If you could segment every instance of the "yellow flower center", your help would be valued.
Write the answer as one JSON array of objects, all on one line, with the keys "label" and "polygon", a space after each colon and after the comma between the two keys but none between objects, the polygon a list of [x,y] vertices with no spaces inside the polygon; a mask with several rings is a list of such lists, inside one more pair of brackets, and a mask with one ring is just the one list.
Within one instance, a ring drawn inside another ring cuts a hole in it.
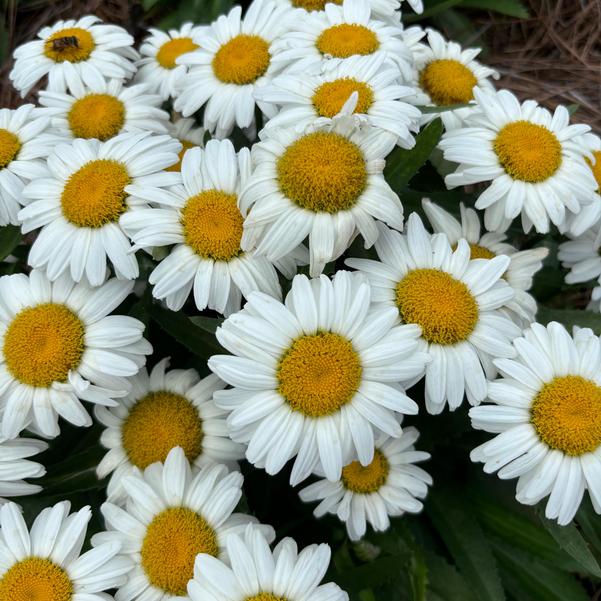
[{"label": "yellow flower center", "polygon": [[316,42],[316,46],[320,53],[324,55],[328,55],[337,58],[347,58],[353,55],[368,55],[373,53],[379,48],[380,43],[375,33],[364,25],[343,23],[324,30],[319,36]]},{"label": "yellow flower center", "polygon": [[286,597],[277,596],[272,593],[266,592],[261,592],[246,598],[245,601],[288,601]]},{"label": "yellow flower center", "polygon": [[334,213],[352,208],[364,190],[367,182],[367,171],[364,157],[359,147],[348,139],[334,132],[315,132],[302,137],[291,144],[277,162],[277,171],[279,186],[283,194],[302,208],[316,212]]},{"label": "yellow flower center", "polygon": [[342,0],[292,0],[292,5],[296,8],[302,8],[308,11],[323,11],[326,3],[331,3],[339,5],[342,4]]},{"label": "yellow flower center", "polygon": [[451,345],[467,339],[476,325],[479,313],[477,302],[465,284],[443,271],[432,269],[417,269],[410,271],[396,286],[396,303],[403,322],[418,324],[422,330],[422,337],[429,342],[442,345]]},{"label": "yellow flower center", "polygon": [[358,461],[354,461],[343,468],[342,473],[342,482],[345,488],[355,493],[362,494],[367,494],[376,492],[386,483],[389,471],[389,463],[386,457],[379,449],[374,450],[374,457],[370,465],[364,466]]},{"label": "yellow flower center", "polygon": [[325,332],[312,335],[302,336],[294,341],[282,358],[278,368],[279,392],[293,409],[311,417],[320,417],[337,412],[342,406],[351,401],[361,382],[362,369],[359,357],[350,341],[337,334]]},{"label": "yellow flower center", "polygon": [[108,94],[90,94],[74,102],[67,116],[70,129],[74,137],[88,139],[95,138],[102,141],[108,140],[119,133],[125,123],[125,105],[117,98]]},{"label": "yellow flower center", "polygon": [[12,376],[22,383],[35,387],[48,387],[54,382],[66,382],[69,370],[73,370],[79,365],[84,349],[84,339],[85,329],[83,323],[72,311],[62,304],[46,303],[24,309],[17,314],[9,325],[4,337],[3,352],[7,367]]},{"label": "yellow flower center", "polygon": [[164,69],[172,69],[176,67],[176,59],[180,56],[199,48],[199,45],[193,42],[191,38],[187,37],[180,38],[176,38],[164,43],[159,49],[156,55],[156,60]]},{"label": "yellow flower center", "polygon": [[342,78],[331,82],[326,82],[319,86],[313,95],[312,102],[319,116],[324,117],[331,118],[340,113],[344,104],[349,98],[353,92],[358,92],[358,101],[354,113],[366,114],[373,102],[374,97],[371,87],[363,82],[358,81],[353,78]]},{"label": "yellow flower center", "polygon": [[258,35],[239,34],[220,47],[213,59],[212,66],[216,77],[224,83],[244,85],[253,83],[267,71],[270,63],[269,43]]},{"label": "yellow flower center", "polygon": [[156,587],[172,595],[181,596],[187,594],[187,583],[193,576],[195,559],[199,552],[217,556],[219,549],[216,532],[200,515],[185,506],[167,509],[156,515],[147,528],[141,550],[141,564],[151,584]]},{"label": "yellow flower center", "polygon": [[578,456],[597,450],[601,445],[601,387],[591,381],[580,376],[569,375],[555,378],[544,385],[535,398],[531,407],[531,421],[540,439],[553,449],[557,449],[570,456]]},{"label": "yellow flower center", "polygon": [[466,104],[473,99],[473,88],[477,83],[477,79],[471,70],[460,62],[452,59],[439,59],[431,62],[422,70],[419,76],[419,83],[422,89],[427,92],[433,102],[438,105]]},{"label": "yellow flower center", "polygon": [[180,172],[184,155],[186,151],[197,146],[195,144],[187,140],[180,140],[181,145],[182,143],[182,148],[178,154],[178,161],[171,166],[165,169],[166,171],[175,172]]},{"label": "yellow flower center", "polygon": [[89,31],[81,28],[67,28],[56,32],[44,41],[44,53],[47,57],[56,62],[80,62],[88,59],[95,47],[95,42],[93,37]]},{"label": "yellow flower center", "polygon": [[178,394],[165,391],[150,392],[138,401],[131,410],[122,427],[122,441],[123,447],[131,463],[142,470],[154,462],[164,462],[170,450],[178,446],[182,448],[189,461],[193,462],[200,454],[202,449],[201,445],[203,436],[201,419],[196,408],[188,399]]},{"label": "yellow flower center", "polygon": [[545,127],[523,120],[506,124],[499,132],[493,144],[494,149],[501,165],[510,176],[514,179],[532,183],[542,182],[552,176],[561,165],[562,157],[562,147],[555,134]]},{"label": "yellow flower center", "polygon": [[73,585],[67,573],[60,567],[47,559],[35,557],[28,557],[12,565],[0,578],[0,600],[5,601],[71,601],[73,594]]},{"label": "yellow flower center", "polygon": [[112,160],[101,159],[88,162],[71,176],[64,187],[61,198],[62,211],[65,218],[73,224],[79,227],[99,228],[111,222],[116,222],[127,207],[125,200],[127,195],[124,189],[131,181],[126,169],[122,163]]},{"label": "yellow flower center", "polygon": [[[483,246],[477,244],[469,243],[470,251],[470,259],[491,259],[497,256],[494,252]],[[452,247],[454,252],[457,247],[457,243]]]},{"label": "yellow flower center", "polygon": [[[595,161],[593,164],[588,157],[585,157],[585,160],[589,166],[597,183],[597,192],[600,193],[601,191],[601,151],[593,151],[592,153]],[[0,154],[0,167],[2,164],[2,159]],[[0,151],[1,154],[1,148]]]},{"label": "yellow flower center", "polygon": [[17,156],[18,153],[22,146],[18,137],[11,132],[5,129],[0,129],[0,169],[2,169],[9,165]]},{"label": "yellow flower center", "polygon": [[211,189],[189,198],[181,213],[181,221],[183,228],[185,241],[198,255],[204,258],[223,261],[229,261],[241,253],[240,245],[243,229],[243,218],[237,204],[237,195]]}]

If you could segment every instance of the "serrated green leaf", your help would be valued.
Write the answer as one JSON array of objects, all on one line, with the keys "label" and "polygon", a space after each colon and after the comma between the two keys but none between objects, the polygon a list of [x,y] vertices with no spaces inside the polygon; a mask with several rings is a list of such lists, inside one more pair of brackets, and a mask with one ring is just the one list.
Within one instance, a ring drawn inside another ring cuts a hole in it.
[{"label": "serrated green leaf", "polygon": [[497,565],[489,544],[477,521],[472,516],[474,511],[466,505],[465,498],[457,492],[440,490],[431,492],[426,506],[429,515],[450,552],[462,575],[481,601],[502,601],[506,598],[498,571]]},{"label": "serrated green leaf", "polygon": [[591,500],[584,499],[576,516],[576,522],[578,523],[587,539],[588,543],[592,545],[600,555],[601,553],[601,520],[599,516],[594,510],[590,501]]},{"label": "serrated green leaf", "polygon": [[372,562],[351,568],[347,568],[344,572],[336,577],[336,582],[345,590],[350,593],[352,592],[357,593],[363,590],[377,587],[396,578],[403,570],[409,556],[402,554],[396,554],[383,557],[379,557]]},{"label": "serrated green leaf", "polygon": [[525,19],[529,17],[529,12],[524,4],[519,0],[463,0],[461,4],[462,7],[473,8],[488,10],[514,17],[522,19]]},{"label": "serrated green leaf", "polygon": [[393,189],[398,192],[404,187],[426,162],[439,141],[443,131],[443,126],[440,119],[436,119],[426,126],[416,137],[416,145],[410,150],[403,149],[398,147],[389,155],[384,172],[386,180]]},{"label": "serrated green leaf", "polygon": [[426,562],[430,576],[429,578],[427,599],[429,601],[437,597],[441,598],[445,601],[477,601],[475,594],[458,571],[443,558],[431,552],[426,554]]},{"label": "serrated green leaf", "polygon": [[544,325],[552,321],[556,321],[562,324],[571,332],[573,326],[585,327],[590,328],[598,335],[601,335],[601,314],[586,310],[566,309],[556,309],[540,306],[539,307],[536,320]]},{"label": "serrated green leaf", "polygon": [[570,524],[565,526],[560,526],[554,521],[548,519],[539,512],[540,521],[560,547],[574,559],[581,567],[585,572],[598,578],[601,578],[601,569],[597,561],[590,550],[586,542],[574,524]]},{"label": "serrated green leaf", "polygon": [[20,226],[9,225],[0,228],[0,261],[4,260],[8,256],[9,256],[19,243],[22,237]]}]

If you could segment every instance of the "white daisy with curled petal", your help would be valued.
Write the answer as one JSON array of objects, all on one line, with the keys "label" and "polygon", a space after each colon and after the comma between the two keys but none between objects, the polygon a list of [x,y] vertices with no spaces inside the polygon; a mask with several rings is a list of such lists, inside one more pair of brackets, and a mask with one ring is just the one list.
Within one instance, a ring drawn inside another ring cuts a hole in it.
[{"label": "white daisy with curled petal", "polygon": [[30,103],[13,110],[0,108],[0,226],[19,224],[18,213],[21,207],[23,189],[27,183],[46,174],[44,161],[58,141],[58,137],[49,133],[50,116]]},{"label": "white daisy with curled petal", "polygon": [[291,538],[283,538],[272,552],[267,541],[256,529],[247,528],[243,535],[233,534],[228,537],[226,544],[230,566],[210,555],[201,552],[196,559],[194,579],[188,583],[188,595],[192,601],[348,601],[348,595],[334,583],[320,584],[330,564],[331,552],[327,544],[311,545],[299,552],[295,541]]},{"label": "white daisy with curled petal", "polygon": [[230,140],[210,140],[204,149],[194,148],[187,151],[182,162],[182,184],[165,190],[146,186],[133,186],[129,188],[135,195],[152,201],[155,206],[143,205],[135,207],[121,218],[120,223],[133,242],[135,248],[151,249],[176,244],[149,276],[149,281],[154,287],[152,293],[155,298],[164,299],[171,310],[180,310],[192,291],[197,308],[201,311],[208,308],[227,315],[240,309],[242,296],[247,297],[253,290],[260,290],[280,299],[281,291],[276,270],[268,258],[249,249],[242,251],[241,245],[244,217],[239,200],[240,188],[248,178],[250,169],[250,152],[244,148],[237,154]]},{"label": "white daisy with curled petal", "polygon": [[159,94],[163,100],[177,96],[183,78],[187,71],[186,67],[176,62],[179,57],[195,50],[201,46],[208,27],[195,25],[187,21],[178,29],[171,29],[165,32],[154,28],[149,28],[149,35],[141,42],[140,49],[141,59],[136,62],[138,70],[135,76],[135,81],[147,84],[152,91]]},{"label": "white daisy with curled petal", "polygon": [[445,234],[430,235],[425,229],[418,215],[413,212],[409,218],[406,236],[379,224],[380,234],[375,246],[380,261],[355,258],[347,259],[346,264],[363,272],[372,284],[374,302],[393,309],[401,322],[418,326],[421,331],[421,347],[431,355],[432,361],[426,366],[425,383],[426,410],[434,415],[440,413],[448,402],[451,411],[461,405],[465,393],[470,404],[479,404],[486,396],[486,375],[494,376],[493,358],[514,356],[515,352],[510,341],[521,333],[521,329],[500,311],[514,297],[514,291],[502,277],[510,262],[510,257],[501,255],[490,259],[470,259],[470,247],[464,239],[460,239],[454,252]]},{"label": "white daisy with curled petal", "polygon": [[216,332],[217,340],[233,355],[216,355],[210,358],[208,367],[234,388],[215,392],[215,404],[232,412],[227,421],[232,439],[247,444],[246,458],[272,475],[279,472],[290,459],[296,457],[290,479],[296,485],[318,467],[332,480],[340,478],[343,465],[357,457],[363,466],[373,461],[374,439],[381,431],[396,439],[402,434],[396,415],[417,413],[417,406],[398,383],[415,382],[423,373],[429,356],[418,350],[419,328],[413,325],[392,326],[397,319],[397,311],[388,307],[372,310],[370,286],[362,275],[339,270],[331,280],[325,276],[311,280],[303,275],[295,276],[284,304],[262,293],[252,293],[243,310],[229,317]]},{"label": "white daisy with curled petal", "polygon": [[0,505],[6,501],[6,497],[15,497],[36,494],[42,490],[41,486],[25,482],[25,478],[37,478],[43,476],[46,472],[44,466],[36,462],[26,459],[47,449],[48,445],[43,441],[30,438],[15,438],[15,439],[0,441]]},{"label": "white daisy with curled petal", "polygon": [[196,467],[219,463],[225,464],[232,468],[236,466],[236,461],[244,456],[243,447],[229,439],[225,418],[226,412],[216,407],[213,401],[213,393],[224,388],[226,384],[213,375],[200,379],[195,369],[166,371],[170,361],[166,358],[157,363],[149,375],[145,368],[129,380],[131,391],[114,407],[95,406],[95,417],[106,427],[101,436],[100,443],[109,450],[97,467],[98,478],[103,478],[112,473],[107,492],[108,499],[115,502],[123,499],[124,491],[121,480],[132,471],[132,467],[143,469],[158,461],[164,462],[170,450],[178,446],[182,448],[190,463]]},{"label": "white daisy with curled petal", "polygon": [[229,473],[224,465],[214,465],[192,470],[181,448],[177,447],[170,451],[164,464],[155,463],[146,468],[143,473],[137,472],[122,479],[127,498],[124,508],[107,502],[101,506],[108,530],[92,537],[92,543],[120,543],[124,552],[133,559],[135,565],[126,582],[116,592],[115,601],[137,600],[146,601],[158,599],[183,601],[189,599],[186,587],[193,577],[195,557],[201,552],[222,559],[227,558],[226,540],[229,534],[244,531],[249,524],[270,542],[274,537],[274,530],[269,526],[258,524],[253,517],[233,512],[241,497],[242,475],[237,472]]},{"label": "white daisy with curled petal", "polygon": [[243,19],[240,6],[236,6],[213,22],[204,37],[200,48],[179,58],[176,62],[189,68],[181,83],[181,92],[175,100],[174,107],[186,118],[204,106],[204,127],[218,138],[229,136],[234,126],[244,129],[255,127],[255,105],[268,116],[274,115],[273,107],[265,103],[255,101],[253,94],[254,89],[270,79],[274,72],[273,55],[273,42],[287,29],[291,15],[290,11],[272,0],[253,0]]},{"label": "white daisy with curled petal", "polygon": [[107,591],[123,584],[132,566],[131,560],[120,553],[121,544],[113,542],[96,546],[82,554],[82,549],[86,536],[87,526],[92,516],[89,505],[76,512],[69,514],[70,504],[67,500],[43,509],[36,517],[29,531],[17,505],[9,502],[0,508],[0,598],[6,601],[23,601],[33,599],[60,601],[84,600],[91,601],[106,601],[109,597]]},{"label": "white daisy with curled petal", "polygon": [[56,92],[63,92],[82,82],[88,85],[99,85],[101,80],[114,78],[122,80],[130,78],[135,72],[136,68],[133,63],[138,57],[138,53],[133,47],[134,39],[122,27],[102,23],[97,17],[88,15],[76,20],[58,21],[54,25],[42,28],[37,35],[38,39],[26,43],[16,48],[13,54],[15,62],[9,78],[22,97],[26,96],[39,80],[48,75],[47,89]]},{"label": "white daisy with curled petal", "polygon": [[506,241],[507,237],[504,233],[486,232],[481,235],[481,226],[477,211],[460,204],[460,222],[451,214],[427,199],[422,199],[422,206],[435,233],[445,233],[453,249],[457,246],[459,239],[464,238],[470,245],[470,259],[490,259],[499,255],[510,256],[510,262],[503,277],[514,290],[514,298],[505,305],[517,321],[518,325],[525,327],[534,320],[537,309],[536,299],[527,292],[533,285],[533,276],[542,268],[543,262],[549,252],[549,248],[541,247],[519,251]]},{"label": "white daisy with curled petal", "polygon": [[517,356],[513,359],[495,359],[501,377],[488,384],[488,404],[469,410],[473,427],[498,435],[471,452],[473,462],[482,462],[486,473],[498,472],[500,479],[518,478],[516,499],[523,504],[534,505],[549,495],[545,513],[547,518],[556,520],[562,525],[568,524],[577,512],[584,494],[588,490],[595,512],[601,513],[601,341],[590,329],[576,329],[572,337],[557,321],[545,326],[535,323],[513,342]]},{"label": "white daisy with curled petal", "polygon": [[167,173],[162,170],[177,161],[180,143],[169,136],[154,136],[147,132],[121,134],[107,141],[75,139],[70,144],[59,144],[48,159],[46,173],[28,185],[23,192],[23,201],[27,206],[19,212],[24,234],[41,227],[41,232],[32,245],[28,261],[33,268],[44,268],[51,281],[67,271],[75,281],[87,280],[92,286],[98,286],[107,278],[107,257],[119,278],[135,279],[139,272],[138,264],[127,237],[119,225],[119,218],[137,205],[145,204],[145,200],[134,198],[129,190],[147,186],[158,188],[181,182],[179,173]]},{"label": "white daisy with curled petal", "polygon": [[52,115],[51,121],[54,131],[70,139],[77,138],[107,140],[123,132],[150,131],[157,133],[166,133],[169,114],[160,109],[161,99],[158,95],[149,93],[145,85],[132,85],[125,88],[121,80],[103,80],[86,87],[81,81],[72,86],[71,93],[40,91],[39,96],[40,104],[48,109],[45,114]]},{"label": "white daisy with curled petal", "polygon": [[341,478],[334,482],[322,479],[301,490],[298,495],[304,502],[321,501],[314,511],[315,517],[321,517],[327,513],[335,515],[346,524],[347,531],[351,540],[358,540],[365,535],[367,522],[371,525],[375,531],[386,531],[390,526],[390,517],[400,516],[407,512],[418,513],[424,508],[420,499],[425,498],[432,479],[428,473],[414,464],[431,458],[429,453],[415,450],[414,445],[420,433],[413,427],[403,428],[403,435],[399,440],[382,435],[375,441],[374,460],[367,466],[363,466],[356,460],[343,467]]},{"label": "white daisy with curled petal", "polygon": [[413,57],[411,51],[404,42],[402,25],[382,20],[374,14],[373,4],[367,0],[344,0],[341,4],[327,3],[323,11],[295,15],[294,26],[274,43],[274,54],[273,61],[277,67],[291,73],[308,74],[318,74],[333,68],[353,56],[372,56],[381,52],[399,70],[404,79],[409,80],[412,74]]},{"label": "white daisy with curled petal", "polygon": [[280,112],[266,123],[266,127],[293,128],[301,133],[311,124],[329,123],[339,115],[352,115],[358,126],[368,123],[380,131],[380,136],[392,136],[397,144],[404,148],[411,148],[416,144],[412,132],[418,131],[421,111],[407,102],[406,98],[416,94],[413,88],[401,85],[398,69],[390,63],[385,63],[386,55],[381,53],[366,57],[354,56],[321,74],[285,74],[275,77],[271,83],[256,90],[255,97],[280,106]]},{"label": "white daisy with curled petal", "polygon": [[110,314],[131,292],[134,283],[111,279],[95,290],[83,284],[74,284],[66,274],[51,283],[40,270],[33,270],[29,275],[19,274],[0,277],[0,329],[1,333],[0,368],[0,397],[1,437],[13,438],[24,429],[28,428],[47,437],[59,435],[58,416],[77,426],[91,426],[92,420],[79,400],[110,406],[118,404],[112,399],[126,395],[129,389],[127,377],[136,374],[153,348],[143,337],[144,324],[132,317]]},{"label": "white daisy with curled petal", "polygon": [[310,258],[310,274],[317,277],[328,263],[340,257],[347,249],[358,233],[363,237],[366,248],[371,247],[378,237],[377,219],[399,230],[403,228],[403,208],[398,196],[390,187],[384,177],[385,156],[394,148],[394,138],[382,136],[382,132],[369,126],[359,129],[347,118],[305,133],[295,132],[291,129],[264,129],[259,143],[253,146],[252,155],[255,168],[242,190],[240,200],[242,209],[248,212],[244,225],[241,249],[255,249],[273,262],[286,256],[308,237]]},{"label": "white daisy with curled petal", "polygon": [[485,226],[490,231],[505,231],[515,217],[521,216],[522,226],[527,233],[533,226],[538,233],[549,232],[550,222],[561,228],[565,226],[568,211],[576,214],[586,205],[594,201],[597,182],[583,159],[587,152],[579,141],[590,128],[584,124],[570,125],[568,110],[560,105],[552,114],[532,100],[521,103],[511,92],[504,90],[494,93],[487,93],[475,87],[476,106],[465,119],[462,127],[446,132],[439,144],[445,159],[459,164],[455,172],[444,177],[448,188],[487,182],[491,183],[478,197],[475,208],[485,210]]}]

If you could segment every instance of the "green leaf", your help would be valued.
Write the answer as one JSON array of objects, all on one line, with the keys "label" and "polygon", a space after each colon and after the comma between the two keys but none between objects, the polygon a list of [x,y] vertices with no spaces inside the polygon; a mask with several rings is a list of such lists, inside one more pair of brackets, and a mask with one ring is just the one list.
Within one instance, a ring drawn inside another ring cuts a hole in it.
[{"label": "green leaf", "polygon": [[585,499],[581,505],[576,517],[576,521],[581,528],[589,543],[601,554],[601,521],[598,514],[594,510],[590,501]]},{"label": "green leaf", "polygon": [[4,260],[8,256],[10,255],[22,239],[20,226],[9,225],[4,227],[0,228],[0,261]]},{"label": "green leaf", "polygon": [[560,547],[566,551],[587,573],[595,576],[601,579],[601,569],[597,561],[593,555],[586,542],[574,524],[563,526],[558,525],[555,521],[549,520],[539,513],[539,517],[542,524],[555,540]]},{"label": "green leaf", "polygon": [[407,184],[410,180],[426,162],[439,141],[443,131],[443,126],[441,120],[437,119],[426,126],[416,137],[416,144],[413,149],[409,150],[403,149],[398,147],[389,155],[384,172],[385,178],[392,188],[398,192],[401,188]]},{"label": "green leaf", "polygon": [[203,316],[195,316],[189,318],[191,322],[203,330],[210,333],[214,334],[219,326],[223,323],[224,319],[222,318],[214,318]]},{"label": "green leaf", "polygon": [[424,11],[420,14],[403,14],[403,21],[407,23],[424,20],[425,19],[434,16],[462,3],[462,0],[430,0],[425,2]]},{"label": "green leaf", "polygon": [[591,328],[597,335],[601,335],[601,314],[586,310],[566,309],[554,309],[542,306],[538,306],[537,321],[545,325],[553,320],[562,323],[570,332],[574,326]]},{"label": "green leaf", "polygon": [[336,577],[336,581],[345,591],[357,593],[366,589],[375,588],[387,582],[396,578],[403,570],[408,558],[406,554],[398,554],[378,558],[371,562],[352,568],[347,568],[344,573],[340,574]]},{"label": "green leaf", "polygon": [[426,562],[429,574],[429,582],[427,599],[430,601],[435,598],[431,593],[446,601],[476,601],[476,596],[459,572],[443,558],[429,551],[426,555]]},{"label": "green leaf", "polygon": [[427,505],[427,511],[435,526],[455,561],[462,575],[481,601],[503,601],[505,597],[496,562],[488,542],[476,520],[472,516],[474,512],[466,503],[465,497],[458,492],[440,490],[431,492]]},{"label": "green leaf", "polygon": [[464,0],[460,3],[462,7],[482,9],[496,12],[521,19],[525,19],[529,17],[529,11],[520,0]]}]

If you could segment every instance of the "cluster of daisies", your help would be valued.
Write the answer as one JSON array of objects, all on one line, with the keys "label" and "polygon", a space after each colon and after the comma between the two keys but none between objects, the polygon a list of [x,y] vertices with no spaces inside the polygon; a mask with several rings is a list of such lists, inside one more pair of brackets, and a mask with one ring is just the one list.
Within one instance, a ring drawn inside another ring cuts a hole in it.
[{"label": "cluster of daisies", "polygon": [[[90,550],[81,554],[91,508],[71,513],[68,501],[43,509],[28,530],[17,504],[6,501],[0,510],[0,598],[10,601],[37,599],[101,601],[112,588],[117,601],[181,599],[196,601],[344,601],[348,595],[335,584],[320,584],[329,564],[330,548],[322,544],[299,550],[290,537],[273,546],[275,530],[235,510],[243,493],[239,459],[275,475],[291,464],[290,481],[318,517],[331,513],[344,523],[352,541],[389,527],[391,517],[418,512],[433,480],[418,464],[430,456],[414,447],[420,435],[405,416],[456,410],[467,397],[473,427],[496,435],[470,455],[501,478],[517,478],[517,500],[530,506],[547,497],[546,515],[566,525],[573,519],[586,491],[601,514],[601,340],[590,330],[535,323],[537,303],[529,291],[548,251],[545,247],[517,249],[506,232],[518,216],[524,232],[548,233],[552,225],[571,239],[560,246],[559,257],[569,269],[568,283],[601,278],[601,140],[559,106],[554,113],[493,86],[498,73],[476,61],[478,50],[464,49],[432,30],[402,26],[398,0],[254,0],[244,15],[237,6],[207,27],[188,24],[168,32],[152,29],[137,49],[126,31],[89,16],[43,28],[36,39],[17,48],[10,80],[22,95],[37,93],[37,103],[0,111],[0,224],[18,225],[27,237],[29,271],[0,277],[0,495],[7,498],[36,493],[40,487],[25,481],[45,474],[43,466],[30,459],[60,433],[59,417],[79,427],[93,424],[85,404],[92,404],[107,452],[97,468],[98,478],[109,478],[102,514],[106,528],[92,537]],[[140,321],[118,312],[125,299],[145,289],[172,311],[213,312],[225,318],[215,337],[227,353],[210,357],[206,378],[193,369],[172,369],[156,348],[152,371],[144,366],[152,350]],[[479,195],[474,207],[444,208],[427,199],[405,220],[402,201],[384,177],[388,154],[414,148],[416,134],[435,118],[446,130],[433,157],[449,188],[472,185]],[[140,259],[145,252],[153,270],[140,279]],[[601,284],[592,293],[591,307],[600,309]]]}]

